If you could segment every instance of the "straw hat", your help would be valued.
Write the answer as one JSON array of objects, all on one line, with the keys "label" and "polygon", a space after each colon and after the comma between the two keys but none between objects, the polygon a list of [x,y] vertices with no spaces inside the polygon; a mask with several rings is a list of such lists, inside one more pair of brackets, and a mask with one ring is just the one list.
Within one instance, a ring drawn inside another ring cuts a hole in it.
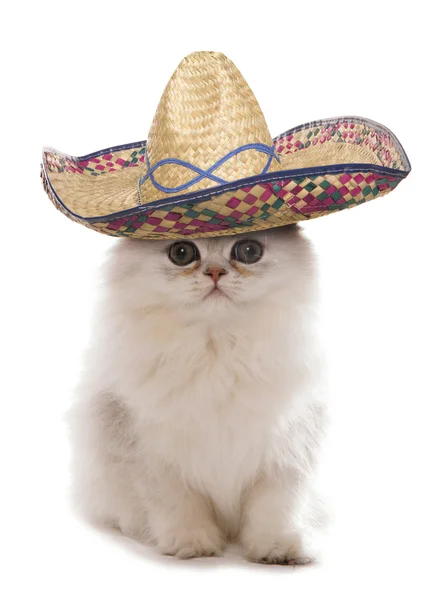
[{"label": "straw hat", "polygon": [[222,53],[198,52],[185,57],[168,83],[161,99],[147,140],[106,149],[81,157],[73,157],[49,148],[44,149],[41,174],[45,189],[56,207],[72,220],[108,235],[142,238],[167,238],[202,237],[234,234],[284,225],[313,218],[355,206],[389,192],[410,172],[410,164],[397,138],[387,128],[366,119],[355,117],[332,118],[301,125],[272,139],[257,100],[239,71]]}]

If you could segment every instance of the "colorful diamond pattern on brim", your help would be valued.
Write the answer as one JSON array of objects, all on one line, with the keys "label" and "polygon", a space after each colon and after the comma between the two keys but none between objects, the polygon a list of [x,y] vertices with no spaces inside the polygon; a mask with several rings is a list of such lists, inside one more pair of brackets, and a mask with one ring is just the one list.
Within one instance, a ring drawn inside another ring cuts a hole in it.
[{"label": "colorful diamond pattern on brim", "polygon": [[319,216],[321,211],[338,211],[344,208],[360,204],[392,190],[400,182],[401,178],[388,176],[386,177],[372,173],[344,173],[335,177],[321,176],[306,178],[299,178],[283,182],[279,182],[272,184],[273,191],[288,204],[292,210],[311,218]]},{"label": "colorful diamond pattern on brim", "polygon": [[51,172],[68,172],[80,174],[90,173],[95,176],[119,170],[124,168],[136,166],[140,163],[144,163],[145,147],[121,150],[114,152],[107,152],[102,155],[91,157],[83,157],[79,159],[50,152],[45,153],[47,169]]},{"label": "colorful diamond pattern on brim", "polygon": [[[259,227],[266,228],[267,222],[271,228],[274,223],[279,226],[290,222],[289,208],[285,202],[274,193],[269,184],[258,184],[253,186],[241,188],[233,192],[225,193],[197,204],[187,202],[158,209],[151,209],[126,217],[119,218],[104,226],[108,233],[112,231],[119,235],[131,235],[135,237],[152,237],[174,236],[178,237],[191,236],[229,235],[228,229],[245,230]],[[294,214],[293,221],[298,220]]]},{"label": "colorful diamond pattern on brim", "polygon": [[341,173],[343,174],[293,179],[242,188],[235,192],[224,194],[198,204],[186,203],[178,205],[167,206],[162,209],[150,209],[103,223],[90,223],[89,227],[110,235],[152,239],[159,238],[207,237],[234,234],[289,224],[318,217],[358,205],[387,193],[397,186],[401,178],[378,175],[374,173]]},{"label": "colorful diamond pattern on brim", "polygon": [[285,155],[314,146],[330,143],[343,143],[361,146],[372,150],[383,165],[390,168],[405,169],[403,158],[394,144],[390,134],[374,129],[370,124],[361,122],[342,121],[332,124],[321,124],[298,130],[279,137],[275,141],[276,149],[279,155]]}]

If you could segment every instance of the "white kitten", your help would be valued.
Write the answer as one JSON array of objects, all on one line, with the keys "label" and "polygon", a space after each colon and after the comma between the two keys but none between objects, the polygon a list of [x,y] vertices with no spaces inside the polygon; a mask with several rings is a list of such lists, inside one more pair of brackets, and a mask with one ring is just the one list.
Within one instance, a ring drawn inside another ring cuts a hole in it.
[{"label": "white kitten", "polygon": [[315,336],[315,277],[312,250],[295,225],[246,235],[193,240],[173,245],[170,241],[121,240],[115,245],[104,269],[106,284],[94,325],[93,338],[78,399],[70,414],[74,444],[76,504],[92,520],[117,527],[125,534],[156,543],[162,552],[184,558],[220,554],[226,540],[238,538],[250,560],[272,563],[303,563],[313,559],[304,536],[312,507],[311,480],[325,410],[317,392],[320,377]]}]

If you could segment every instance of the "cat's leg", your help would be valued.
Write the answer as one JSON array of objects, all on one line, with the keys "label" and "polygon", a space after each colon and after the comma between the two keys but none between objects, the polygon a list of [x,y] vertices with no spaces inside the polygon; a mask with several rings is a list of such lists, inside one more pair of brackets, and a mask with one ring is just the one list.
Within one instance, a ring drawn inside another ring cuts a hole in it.
[{"label": "cat's leg", "polygon": [[74,509],[94,524],[119,528],[123,534],[145,542],[150,541],[146,512],[135,482],[139,481],[141,469],[138,465],[136,447],[137,445],[130,416],[124,404],[115,396],[103,393],[82,396],[69,413],[73,448],[73,495]]},{"label": "cat's leg", "polygon": [[245,501],[240,539],[248,560],[259,562],[275,564],[289,564],[293,565],[311,563],[315,558],[308,545],[300,519],[300,511],[304,509],[308,499],[305,480],[299,473],[291,471],[278,471],[274,474],[263,474],[250,490]]},{"label": "cat's leg", "polygon": [[204,496],[187,486],[171,470],[164,470],[153,482],[148,500],[149,521],[151,532],[156,540],[159,550],[164,554],[176,556],[183,559],[204,556],[216,556],[221,554],[223,549],[223,539],[215,520],[211,505]]}]

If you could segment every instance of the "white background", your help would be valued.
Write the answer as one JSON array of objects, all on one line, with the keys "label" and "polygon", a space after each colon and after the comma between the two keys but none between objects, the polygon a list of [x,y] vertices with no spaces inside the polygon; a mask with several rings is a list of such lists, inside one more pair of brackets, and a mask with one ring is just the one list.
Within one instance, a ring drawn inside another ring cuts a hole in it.
[{"label": "white background", "polygon": [[[298,598],[446,598],[446,524],[446,294],[445,289],[446,233],[445,32],[434,2],[336,2],[159,2],[59,2],[20,3],[20,8],[2,8],[1,172],[2,176],[1,277],[2,404],[0,424],[1,495],[0,592],[4,599],[41,598],[52,599],[174,598],[184,594],[200,598],[294,596]],[[332,382],[332,424],[321,476],[333,517],[320,564],[306,569],[250,565],[237,556],[184,562],[158,556],[155,551],[89,528],[72,515],[68,502],[68,445],[63,415],[69,404],[89,326],[98,263],[114,240],[71,222],[55,210],[39,185],[40,148],[47,144],[77,156],[112,145],[144,139],[166,82],[182,57],[194,50],[222,50],[237,64],[258,97],[273,135],[311,119],[352,114],[371,118],[391,128],[405,147],[414,171],[392,194],[367,205],[306,224],[306,233],[314,242],[321,264],[322,314]]]}]

